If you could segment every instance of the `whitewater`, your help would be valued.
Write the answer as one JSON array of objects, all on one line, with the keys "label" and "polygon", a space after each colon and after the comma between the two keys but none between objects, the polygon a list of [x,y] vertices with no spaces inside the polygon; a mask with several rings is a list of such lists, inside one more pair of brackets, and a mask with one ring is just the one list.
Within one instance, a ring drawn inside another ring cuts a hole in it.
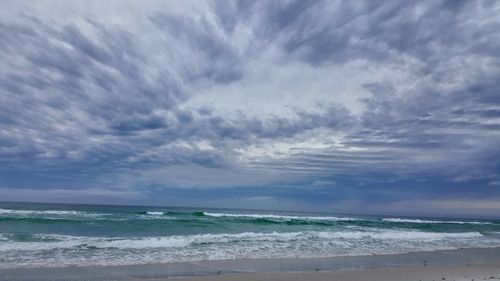
[{"label": "whitewater", "polygon": [[347,256],[402,253],[451,249],[500,247],[500,222],[494,220],[462,219],[359,216],[271,211],[122,206],[60,205],[52,204],[0,203],[0,268],[83,265],[117,265],[248,258],[299,258]]}]

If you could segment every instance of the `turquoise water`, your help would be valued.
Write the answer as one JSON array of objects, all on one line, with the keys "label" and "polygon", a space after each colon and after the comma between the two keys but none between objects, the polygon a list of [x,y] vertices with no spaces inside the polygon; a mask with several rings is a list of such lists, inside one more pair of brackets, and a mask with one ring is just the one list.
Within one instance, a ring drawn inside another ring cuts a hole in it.
[{"label": "turquoise water", "polygon": [[479,247],[500,247],[500,222],[491,220],[385,217],[369,217],[326,214],[217,209],[121,206],[64,205],[57,204],[0,203],[0,268],[49,266],[138,264],[243,258],[324,257],[352,255],[362,255]]}]

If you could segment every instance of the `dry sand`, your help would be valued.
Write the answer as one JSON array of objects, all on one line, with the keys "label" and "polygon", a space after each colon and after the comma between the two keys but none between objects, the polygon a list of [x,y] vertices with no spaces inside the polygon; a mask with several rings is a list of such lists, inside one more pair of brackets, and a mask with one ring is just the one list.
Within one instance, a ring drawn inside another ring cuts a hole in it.
[{"label": "dry sand", "polygon": [[500,280],[500,264],[494,264],[492,265],[449,266],[433,267],[427,266],[391,268],[369,269],[363,270],[336,272],[296,272],[258,273],[251,273],[229,274],[217,276],[191,277],[184,277],[170,278],[167,280],[178,281],[276,281],[373,281],[440,281],[444,280],[449,281],[459,281]]}]

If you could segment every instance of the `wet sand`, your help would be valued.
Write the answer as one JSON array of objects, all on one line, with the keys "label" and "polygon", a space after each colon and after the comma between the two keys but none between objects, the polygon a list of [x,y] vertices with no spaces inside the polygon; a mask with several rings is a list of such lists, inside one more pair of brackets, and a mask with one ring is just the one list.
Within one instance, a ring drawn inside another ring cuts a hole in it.
[{"label": "wet sand", "polygon": [[272,280],[330,280],[359,281],[368,280],[373,281],[382,280],[387,281],[398,280],[402,281],[421,280],[496,280],[500,280],[500,248],[491,248],[481,249],[472,249],[448,250],[388,255],[374,255],[320,258],[266,259],[243,259],[155,264],[112,266],[83,266],[0,269],[0,280],[18,281],[37,280],[41,281],[56,280],[93,280],[97,281],[106,280],[172,280],[179,281]]}]

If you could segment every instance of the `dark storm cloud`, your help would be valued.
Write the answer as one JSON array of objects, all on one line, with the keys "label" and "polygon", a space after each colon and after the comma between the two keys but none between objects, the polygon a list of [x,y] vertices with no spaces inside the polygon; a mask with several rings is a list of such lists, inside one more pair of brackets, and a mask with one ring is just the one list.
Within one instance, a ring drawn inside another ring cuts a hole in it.
[{"label": "dark storm cloud", "polygon": [[[178,8],[131,11],[116,20],[113,12],[94,11],[88,14],[69,14],[68,18],[56,16],[45,10],[20,14],[12,2],[9,15],[0,19],[0,177],[5,187],[57,188],[79,188],[123,187],[132,190],[196,187],[266,187],[298,197],[295,190],[340,190],[337,199],[367,198],[393,191],[394,202],[404,197],[397,185],[425,181],[429,186],[459,183],[455,200],[471,198],[474,188],[490,188],[493,197],[500,195],[495,183],[499,181],[500,113],[500,87],[497,80],[500,74],[500,18],[495,13],[497,3],[485,1],[291,1],[256,2],[249,1],[215,1],[200,3],[198,12],[174,12]],[[411,195],[416,198],[445,197],[443,193],[419,184],[412,186]],[[293,84],[294,80],[304,86],[303,90]],[[323,85],[332,85],[332,89],[318,88]],[[287,196],[273,193],[268,196]]]}]

